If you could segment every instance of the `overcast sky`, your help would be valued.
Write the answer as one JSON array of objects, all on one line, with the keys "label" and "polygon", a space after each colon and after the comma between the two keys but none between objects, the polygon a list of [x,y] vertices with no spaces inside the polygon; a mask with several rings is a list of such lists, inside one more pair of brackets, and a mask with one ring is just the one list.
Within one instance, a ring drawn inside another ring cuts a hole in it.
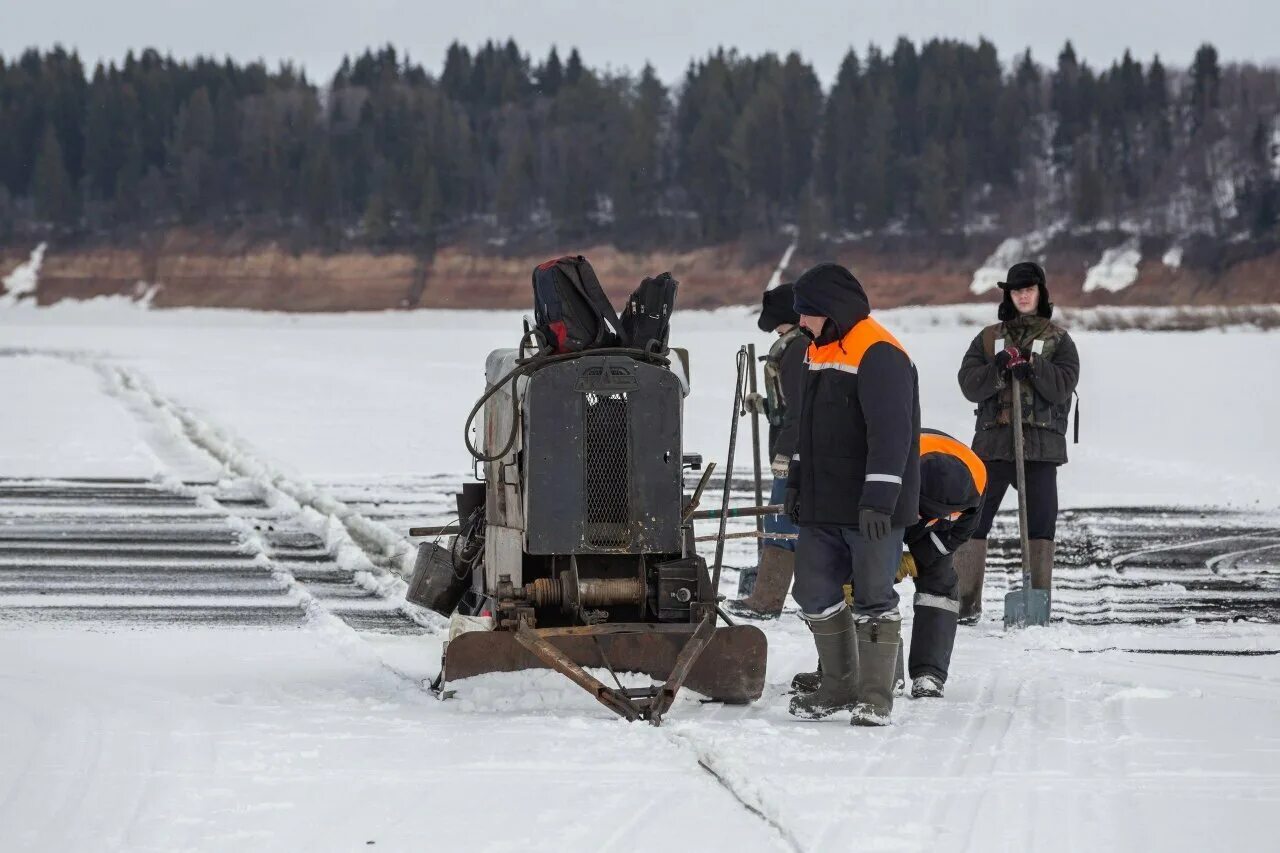
[{"label": "overcast sky", "polygon": [[828,84],[850,45],[862,52],[869,41],[890,47],[900,34],[918,40],[936,36],[973,40],[982,35],[994,41],[1003,60],[1029,46],[1040,63],[1051,65],[1066,38],[1091,64],[1107,65],[1128,47],[1144,62],[1157,51],[1168,65],[1186,66],[1200,42],[1211,41],[1225,60],[1280,62],[1280,3],[1275,0],[1054,0],[1045,3],[1016,0],[884,0],[842,3],[838,0],[748,0],[709,2],[694,0],[458,0],[217,0],[0,0],[0,54],[9,58],[29,46],[49,47],[57,42],[76,49],[89,62],[121,58],[128,49],[152,45],[182,58],[199,54],[302,64],[313,80],[326,82],[345,55],[390,42],[434,72],[439,70],[446,46],[455,39],[470,45],[514,36],[523,51],[542,58],[550,46],[578,46],[588,66],[638,70],[649,60],[665,81],[677,81],[690,60],[722,45],[747,53],[800,51]]}]

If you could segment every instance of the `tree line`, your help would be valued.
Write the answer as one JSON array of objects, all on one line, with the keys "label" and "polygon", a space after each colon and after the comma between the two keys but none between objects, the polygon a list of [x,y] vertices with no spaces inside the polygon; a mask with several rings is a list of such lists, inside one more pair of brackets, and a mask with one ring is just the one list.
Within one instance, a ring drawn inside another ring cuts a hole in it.
[{"label": "tree line", "polygon": [[420,246],[478,237],[500,244],[532,236],[565,242],[604,238],[626,248],[717,243],[797,225],[803,234],[964,233],[992,227],[1014,232],[1053,225],[1132,224],[1152,232],[1274,233],[1280,213],[1280,71],[1220,62],[1213,46],[1202,45],[1184,70],[1123,56],[1105,69],[1093,69],[1067,44],[1049,69],[1025,53],[1003,62],[991,42],[901,40],[891,50],[848,51],[829,90],[800,54],[747,56],[722,49],[691,63],[673,91],[647,66],[638,75],[592,69],[575,49],[533,60],[512,41],[449,47],[438,76],[389,47],[345,60],[329,82],[319,86],[294,68],[200,58],[185,62],[149,49],[88,71],[76,53],[59,48],[0,60],[0,240],[26,235],[112,236],[180,225],[277,237],[307,246]]}]

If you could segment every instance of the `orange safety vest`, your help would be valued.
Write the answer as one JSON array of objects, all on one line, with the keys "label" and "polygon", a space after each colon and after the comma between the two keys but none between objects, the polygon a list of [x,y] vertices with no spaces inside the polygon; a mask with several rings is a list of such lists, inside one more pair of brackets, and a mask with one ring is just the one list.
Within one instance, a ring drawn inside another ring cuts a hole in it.
[{"label": "orange safety vest", "polygon": [[857,323],[841,340],[820,346],[811,342],[806,354],[809,370],[835,369],[856,374],[861,361],[872,345],[883,342],[892,345],[909,357],[908,353],[896,338],[875,319],[869,316]]},{"label": "orange safety vest", "polygon": [[[968,469],[979,494],[984,494],[987,482],[987,471],[985,465],[970,447],[946,435],[922,431],[920,438],[920,452],[921,458],[930,453],[943,453],[960,459]],[[960,513],[953,513],[952,519],[959,517]]]}]

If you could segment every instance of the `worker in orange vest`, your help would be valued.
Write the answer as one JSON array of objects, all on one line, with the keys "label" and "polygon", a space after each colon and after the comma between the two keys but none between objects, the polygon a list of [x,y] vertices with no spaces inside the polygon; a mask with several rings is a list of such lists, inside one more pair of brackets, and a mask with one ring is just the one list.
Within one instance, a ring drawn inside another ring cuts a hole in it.
[{"label": "worker in orange vest", "polygon": [[[959,611],[958,578],[954,563],[954,552],[970,538],[979,521],[988,476],[983,462],[968,446],[939,430],[923,429],[920,436],[920,473],[919,520],[905,531],[904,541],[908,551],[902,555],[897,578],[912,576],[915,584],[914,615],[908,670],[912,679],[913,698],[942,697],[955,641]],[[798,694],[818,689],[821,670],[797,674],[791,684]]]},{"label": "worker in orange vest", "polygon": [[[793,595],[814,638],[824,676],[817,690],[793,696],[789,713],[803,719],[820,719],[847,709],[854,725],[878,726],[890,724],[901,627],[895,578],[906,528],[918,520],[920,413],[917,370],[899,341],[870,315],[870,303],[859,281],[845,267],[829,263],[812,267],[798,279],[793,290],[801,327],[811,337],[795,455],[791,463],[784,504],[799,529]],[[846,603],[842,587],[852,582],[854,593],[852,613]]]}]

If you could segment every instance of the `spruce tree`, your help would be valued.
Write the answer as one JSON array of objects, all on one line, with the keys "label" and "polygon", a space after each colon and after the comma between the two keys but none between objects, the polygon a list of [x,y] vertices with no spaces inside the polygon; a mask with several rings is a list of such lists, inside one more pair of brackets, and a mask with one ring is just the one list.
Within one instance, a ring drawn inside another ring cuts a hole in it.
[{"label": "spruce tree", "polygon": [[58,226],[68,226],[74,223],[76,203],[75,192],[65,164],[62,147],[52,125],[47,125],[42,137],[39,153],[35,163],[33,182],[33,191],[36,213],[41,221]]}]

